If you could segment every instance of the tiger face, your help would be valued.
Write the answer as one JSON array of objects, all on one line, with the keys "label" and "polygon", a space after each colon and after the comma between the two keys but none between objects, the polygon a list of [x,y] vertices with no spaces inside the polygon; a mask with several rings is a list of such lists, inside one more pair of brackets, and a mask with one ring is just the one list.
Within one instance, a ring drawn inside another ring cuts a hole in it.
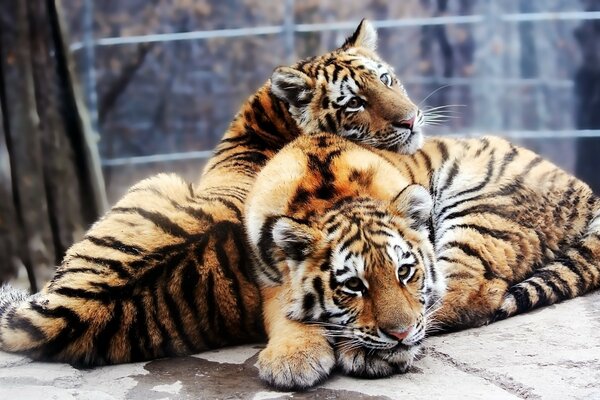
[{"label": "tiger face", "polygon": [[353,35],[349,37],[341,48],[322,56],[304,60],[291,67],[280,67],[275,70],[271,78],[271,90],[274,95],[288,104],[290,113],[304,133],[326,132],[338,134],[349,139],[379,148],[394,150],[406,154],[411,154],[421,148],[423,141],[422,127],[424,120],[423,114],[408,96],[406,91],[394,73],[393,68],[380,59],[375,52],[377,37],[376,31],[367,21],[363,20]]},{"label": "tiger face", "polygon": [[435,272],[433,249],[428,237],[427,223],[432,205],[429,193],[421,186],[411,185],[401,192],[390,206],[369,198],[357,198],[341,201],[311,226],[283,216],[272,225],[272,239],[276,250],[273,259],[280,259],[289,271],[287,297],[284,303],[288,305],[287,318],[325,327],[329,338],[335,347],[339,366],[348,374],[371,377],[378,377],[405,371],[412,363],[426,334],[428,319],[436,302],[444,291],[443,277]]}]

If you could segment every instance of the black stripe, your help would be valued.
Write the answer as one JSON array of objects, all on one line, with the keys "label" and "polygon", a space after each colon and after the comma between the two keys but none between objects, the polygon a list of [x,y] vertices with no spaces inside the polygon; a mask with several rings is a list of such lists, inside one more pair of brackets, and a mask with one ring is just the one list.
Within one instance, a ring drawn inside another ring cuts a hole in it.
[{"label": "black stripe", "polygon": [[115,207],[110,211],[121,213],[134,213],[139,215],[145,219],[151,222],[165,232],[173,236],[183,238],[188,238],[189,234],[181,227],[162,213],[150,211],[137,207]]},{"label": "black stripe", "polygon": [[[74,259],[78,259],[95,264],[101,265],[116,273],[120,278],[125,279],[131,279],[131,274],[126,270],[121,261],[99,257],[93,257],[79,254],[75,254],[70,258]],[[65,267],[64,275],[68,274],[71,269],[70,267]]]},{"label": "black stripe", "polygon": [[152,302],[152,305],[148,311],[151,312],[152,319],[160,334],[160,343],[158,347],[162,351],[162,355],[176,355],[176,354],[172,340],[171,335],[163,324],[162,321],[163,319],[161,315],[159,315],[160,311],[158,304],[158,291],[155,285],[154,287],[149,288],[148,294],[149,298]]},{"label": "black stripe", "polygon": [[123,253],[133,255],[140,255],[144,251],[142,248],[135,245],[128,245],[111,236],[100,237],[96,237],[91,235],[86,235],[85,239],[86,239],[98,246],[103,247],[107,247],[112,249],[117,250]]},{"label": "black stripe", "polygon": [[186,352],[193,351],[197,351],[198,349],[191,338],[188,334],[184,325],[180,307],[177,304],[169,290],[172,285],[171,282],[174,276],[177,272],[177,270],[173,270],[161,285],[162,296],[168,311],[168,315],[172,321],[175,332],[181,340],[186,348]]},{"label": "black stripe", "polygon": [[217,197],[205,196],[200,196],[202,197],[197,197],[193,200],[196,202],[202,201],[206,201],[210,203],[220,203],[235,214],[237,219],[241,221],[242,219],[242,213],[238,207],[231,201]]},{"label": "black stripe", "polygon": [[534,276],[538,276],[544,281],[547,286],[551,288],[555,295],[560,299],[570,298],[574,296],[572,296],[572,292],[570,286],[567,281],[562,278],[559,271],[547,269],[536,271]]},{"label": "black stripe", "polygon": [[[215,232],[215,242],[216,246],[215,251],[220,268],[225,278],[229,280],[230,292],[233,296],[235,301],[235,307],[238,311],[240,315],[240,324],[243,325],[247,323],[247,310],[245,309],[245,305],[241,297],[241,293],[240,286],[236,277],[232,270],[232,267],[228,256],[224,246],[228,241],[230,234],[229,229],[221,229]],[[230,315],[228,319],[233,320],[233,315]]]},{"label": "black stripe", "polygon": [[331,113],[327,113],[325,116],[325,120],[326,124],[325,123],[326,128],[326,132],[333,133],[335,133],[337,130],[337,125]]},{"label": "black stripe", "polygon": [[417,156],[421,155],[425,163],[426,169],[426,171],[431,171],[432,169],[432,163],[431,159],[427,153],[421,150],[417,154]]},{"label": "black stripe", "polygon": [[475,231],[484,236],[489,236],[495,239],[506,241],[510,241],[514,235],[518,234],[513,232],[502,230],[492,229],[475,224],[458,224],[451,227],[451,230],[460,228],[465,229],[470,229]]},{"label": "black stripe", "polygon": [[111,362],[117,361],[109,359],[109,354],[111,346],[114,342],[115,336],[121,328],[123,323],[123,306],[121,302],[115,302],[112,310],[110,313],[106,312],[107,320],[103,328],[99,330],[95,336],[95,344],[97,356],[102,358],[108,362],[113,361]]},{"label": "black stripe", "polygon": [[105,272],[93,267],[59,267],[53,276],[51,281],[53,284],[60,280],[63,276],[68,275],[79,273],[87,273],[96,275],[106,275]]},{"label": "black stripe", "polygon": [[214,289],[214,278],[212,270],[207,271],[206,284],[206,297],[205,301],[206,307],[206,313],[208,324],[208,329],[213,331],[216,337],[219,338],[221,333],[216,326],[216,305]]},{"label": "black stripe", "polygon": [[490,144],[489,139],[484,137],[479,140],[479,144],[480,146],[476,151],[474,155],[474,157],[478,157],[487,149],[488,149]]},{"label": "black stripe", "polygon": [[318,296],[319,304],[322,310],[325,311],[326,309],[324,297],[324,286],[321,277],[318,276],[313,279],[313,287]]},{"label": "black stripe", "polygon": [[527,291],[523,286],[513,286],[508,292],[515,298],[516,305],[518,312],[523,312],[528,310],[532,308],[531,300]]},{"label": "black stripe", "polygon": [[455,196],[461,196],[469,193],[476,192],[480,190],[486,186],[490,181],[493,174],[495,159],[494,154],[492,154],[488,162],[485,176],[482,182],[476,186],[469,189],[467,189],[456,194]]},{"label": "black stripe", "polygon": [[[15,314],[11,315],[9,314],[7,317],[7,324],[11,329],[26,332],[30,336],[33,341],[43,341],[46,337],[45,333],[38,327],[28,318],[24,316]],[[16,307],[14,310],[16,311]]]},{"label": "black stripe", "polygon": [[438,141],[437,144],[438,151],[440,152],[441,156],[441,162],[444,163],[448,160],[449,154],[447,146],[444,142],[440,141]]},{"label": "black stripe", "polygon": [[306,293],[303,298],[303,301],[302,305],[304,313],[304,317],[310,315],[315,304],[315,296],[311,293]]},{"label": "black stripe", "polygon": [[260,236],[257,245],[262,262],[257,265],[262,273],[263,273],[271,280],[277,283],[281,283],[282,276],[280,271],[276,268],[276,261],[272,251],[274,244],[272,232],[274,226],[278,219],[276,216],[269,216],[265,221],[261,229]]},{"label": "black stripe", "polygon": [[237,267],[249,284],[250,283],[255,283],[256,279],[253,268],[254,263],[247,251],[247,245],[245,241],[245,233],[241,224],[232,224],[230,227],[232,233],[231,236],[238,256]]},{"label": "black stripe", "polygon": [[458,174],[459,168],[458,160],[455,159],[452,164],[448,173],[446,177],[446,181],[444,183],[442,187],[437,190],[436,191],[436,195],[441,197],[446,190],[451,186],[457,174]]},{"label": "black stripe", "polygon": [[[200,276],[198,272],[197,265],[191,260],[189,260],[181,272],[182,276],[181,283],[181,291],[183,300],[189,309],[195,327],[198,334],[207,347],[212,348],[217,345],[208,337],[205,325],[201,323],[197,301],[196,290],[201,283]],[[204,253],[204,249],[208,241],[204,240],[202,244],[199,244],[195,254]],[[198,265],[203,265],[203,260],[202,258]]]},{"label": "black stripe", "polygon": [[478,259],[485,270],[484,278],[489,280],[497,278],[500,279],[504,279],[497,275],[492,268],[491,264],[475,249],[468,244],[456,241],[452,241],[447,243],[444,247],[452,247],[460,249],[462,252],[468,256]]},{"label": "black stripe", "polygon": [[96,292],[88,290],[83,289],[66,287],[62,286],[55,289],[54,292],[67,297],[80,299],[100,301],[104,304],[108,304],[115,299],[113,297],[110,293],[102,292]]},{"label": "black stripe", "polygon": [[260,96],[255,96],[251,103],[252,116],[257,126],[261,132],[260,133],[264,134],[273,138],[279,138],[279,133],[277,128],[271,119],[269,119],[268,114],[262,104]]},{"label": "black stripe", "polygon": [[526,282],[526,283],[532,286],[536,291],[536,293],[538,298],[534,305],[532,306],[535,307],[542,306],[548,304],[548,299],[545,291],[543,287],[535,281],[530,280]]},{"label": "black stripe", "polygon": [[577,293],[571,293],[575,296],[584,292],[586,287],[584,278],[583,273],[579,265],[567,255],[562,255],[564,256],[557,257],[554,262],[562,264],[574,273],[577,279],[576,278]]},{"label": "black stripe", "polygon": [[511,151],[508,153],[506,153],[502,161],[496,178],[496,182],[500,180],[503,176],[504,172],[510,163],[512,163],[515,159],[518,154],[518,149],[514,146],[511,145]]},{"label": "black stripe", "polygon": [[428,256],[426,260],[426,258],[421,249],[417,249],[417,252],[427,270],[428,273],[431,279],[433,284],[435,284],[437,280],[437,278],[436,274],[434,270],[434,266],[432,261]]},{"label": "black stripe", "polygon": [[[60,306],[54,308],[50,308],[32,301],[30,304],[31,309],[45,318],[52,319],[63,319],[66,323],[59,333],[37,348],[41,353],[43,358],[51,359],[64,350],[68,346],[72,344],[77,339],[83,335],[87,328],[87,324],[82,321],[78,314],[66,307]],[[76,363],[87,364],[96,360],[90,360],[85,356],[80,360],[72,360]],[[50,323],[45,320],[44,324]]]},{"label": "black stripe", "polygon": [[515,177],[515,180],[520,181],[521,181],[530,174],[532,170],[544,160],[541,156],[537,156],[529,162],[523,169],[522,173]]},{"label": "black stripe", "polygon": [[132,347],[131,357],[133,362],[140,361],[153,357],[157,357],[156,349],[153,349],[152,343],[149,334],[149,327],[146,320],[150,317],[146,313],[146,308],[143,301],[142,295],[132,296],[132,306],[135,312],[134,321],[129,325],[128,335],[130,343]]},{"label": "black stripe", "polygon": [[256,166],[262,166],[267,163],[268,157],[264,153],[260,151],[256,151],[248,148],[241,149],[241,151],[230,154],[222,158],[215,162],[210,166],[209,171],[215,170],[217,167],[222,166],[228,163],[238,162],[243,161],[249,162]]}]

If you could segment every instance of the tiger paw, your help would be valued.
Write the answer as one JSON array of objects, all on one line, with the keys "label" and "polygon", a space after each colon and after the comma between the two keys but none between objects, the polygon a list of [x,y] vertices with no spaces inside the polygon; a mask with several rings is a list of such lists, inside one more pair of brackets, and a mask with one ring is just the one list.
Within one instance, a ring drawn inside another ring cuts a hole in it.
[{"label": "tiger paw", "polygon": [[364,378],[380,378],[389,376],[398,373],[404,373],[409,369],[419,352],[419,348],[417,347],[401,351],[383,350],[370,351],[369,349],[360,347],[346,350],[342,349],[336,349],[336,362],[338,367],[347,375]]},{"label": "tiger paw", "polygon": [[270,341],[267,347],[260,353],[258,361],[259,377],[270,385],[280,390],[304,390],[314,386],[328,377],[335,364],[335,356],[333,350],[325,338],[314,337],[309,339],[290,338],[285,340]]}]

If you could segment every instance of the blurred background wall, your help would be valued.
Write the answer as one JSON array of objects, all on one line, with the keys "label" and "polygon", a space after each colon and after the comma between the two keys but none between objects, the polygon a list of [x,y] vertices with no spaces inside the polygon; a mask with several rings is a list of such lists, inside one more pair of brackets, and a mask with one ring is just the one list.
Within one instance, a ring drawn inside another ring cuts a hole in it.
[{"label": "blurred background wall", "polygon": [[89,108],[97,118],[99,144],[109,199],[114,202],[130,184],[151,173],[169,170],[195,180],[204,161],[244,99],[267,79],[275,66],[334,49],[364,16],[372,20],[379,29],[379,52],[395,68],[413,98],[425,106],[453,105],[448,123],[429,129],[428,134],[496,134],[507,136],[547,156],[562,167],[581,176],[600,191],[600,180],[597,176],[600,128],[600,0],[343,0],[271,0],[68,0],[69,7],[65,7],[71,42],[70,49],[76,61],[77,73],[85,88]]}]

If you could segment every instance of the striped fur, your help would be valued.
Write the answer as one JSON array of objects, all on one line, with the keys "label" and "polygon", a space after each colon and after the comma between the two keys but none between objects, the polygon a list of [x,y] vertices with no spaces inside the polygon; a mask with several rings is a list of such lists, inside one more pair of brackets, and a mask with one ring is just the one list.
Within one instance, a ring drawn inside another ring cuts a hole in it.
[{"label": "striped fur", "polygon": [[[401,121],[420,115],[388,67],[374,52],[375,33],[368,23],[363,22],[345,46],[330,53],[275,70],[271,80],[249,98],[231,124],[207,165],[198,185],[189,185],[174,176],[158,175],[135,186],[99,221],[88,231],[85,239],[71,247],[51,282],[36,295],[27,297],[6,287],[0,294],[0,349],[24,353],[39,359],[63,361],[83,365],[120,363],[195,352],[214,347],[258,340],[264,336],[259,291],[250,270],[249,252],[243,236],[242,206],[259,170],[280,148],[299,135],[324,128],[382,147],[410,151],[420,144],[419,117],[413,129],[407,129]],[[347,103],[355,96],[361,96],[363,110],[348,110]],[[382,83],[382,73],[391,74],[393,85]]]},{"label": "striped fur", "polygon": [[429,238],[429,218],[432,206],[430,194],[423,186],[412,185],[396,171],[393,165],[374,153],[336,136],[323,134],[299,138],[276,155],[261,172],[247,202],[245,215],[248,237],[257,259],[255,266],[262,288],[266,329],[269,337],[268,347],[259,355],[259,372],[264,380],[281,389],[305,389],[326,378],[335,364],[348,374],[369,377],[378,377],[407,370],[418,353],[427,328],[427,313],[444,292],[444,279],[434,268],[434,250]]},{"label": "striped fur", "polygon": [[[334,135],[302,136],[287,146],[261,171],[246,206],[246,230],[254,252],[264,300],[265,324],[270,343],[258,358],[261,376],[273,385],[284,388],[305,388],[326,378],[335,364],[347,373],[366,377],[381,376],[405,370],[412,362],[428,328],[450,330],[478,326],[538,307],[581,295],[600,286],[600,203],[588,186],[532,152],[493,137],[465,140],[437,138],[427,140],[422,150],[411,156],[362,147]],[[416,269],[406,283],[397,278],[404,259]],[[391,242],[402,248],[401,257],[389,250]],[[359,286],[360,294],[348,288]]]},{"label": "striped fur", "polygon": [[462,140],[438,138],[427,141],[423,149],[410,158],[381,152],[385,158],[394,163],[403,176],[430,189],[434,203],[432,219],[437,265],[447,278],[448,293],[436,316],[442,328],[450,330],[481,325],[587,293],[600,285],[600,201],[586,184],[531,151],[515,146],[500,138],[486,137],[479,139]]}]

